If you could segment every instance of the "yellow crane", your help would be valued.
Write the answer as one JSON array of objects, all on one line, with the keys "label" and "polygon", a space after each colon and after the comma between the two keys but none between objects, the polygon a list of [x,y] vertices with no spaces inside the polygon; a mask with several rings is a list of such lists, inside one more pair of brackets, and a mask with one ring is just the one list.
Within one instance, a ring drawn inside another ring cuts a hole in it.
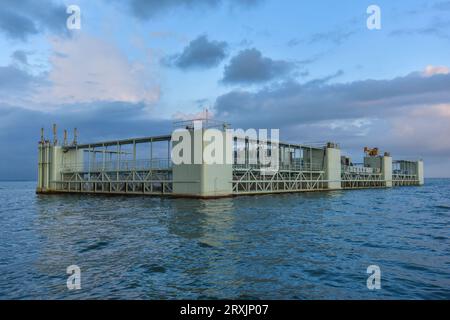
[{"label": "yellow crane", "polygon": [[364,151],[366,155],[371,157],[375,157],[379,155],[379,149],[377,148],[370,148],[366,147],[365,146]]}]

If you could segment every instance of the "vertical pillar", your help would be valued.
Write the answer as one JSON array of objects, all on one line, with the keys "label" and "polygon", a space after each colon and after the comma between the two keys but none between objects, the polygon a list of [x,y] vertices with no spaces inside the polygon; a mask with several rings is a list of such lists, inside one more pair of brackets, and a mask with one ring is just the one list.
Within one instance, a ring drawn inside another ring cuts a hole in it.
[{"label": "vertical pillar", "polygon": [[38,175],[37,188],[37,192],[40,192],[42,189],[42,183],[43,185],[42,179],[42,175],[43,157],[43,144],[41,143],[39,143],[38,150]]},{"label": "vertical pillar", "polygon": [[170,167],[171,155],[171,140],[168,140],[168,144],[167,149],[168,153],[167,156],[167,160],[168,168]]},{"label": "vertical pillar", "polygon": [[419,160],[416,165],[417,171],[417,176],[419,183],[419,185],[424,185],[424,164],[423,160]]},{"label": "vertical pillar", "polygon": [[52,146],[51,149],[51,158],[49,166],[50,166],[50,174],[49,187],[52,191],[57,190],[58,183],[56,182],[61,181],[61,174],[63,158],[62,154],[62,147],[60,146]]},{"label": "vertical pillar", "polygon": [[[227,159],[232,159],[232,138],[229,142],[226,138],[226,131],[217,130],[218,136],[222,135],[223,143],[223,164],[207,164],[203,161],[196,163],[194,161],[196,150],[205,150],[212,141],[204,141],[203,137],[206,131],[202,129],[188,130],[190,134],[191,162],[188,164],[173,164],[173,195],[178,196],[204,198],[224,197],[232,195],[232,163],[226,163]],[[180,142],[172,141],[172,148],[176,148],[179,143],[183,143],[182,139]],[[200,143],[202,147],[195,146],[196,143]],[[198,135],[200,134],[201,139],[197,139]],[[193,133],[197,130],[202,132]]]},{"label": "vertical pillar", "polygon": [[117,161],[116,166],[117,174],[120,169],[120,165],[121,155],[120,156],[121,150],[119,142],[117,142],[116,161]]},{"label": "vertical pillar", "polygon": [[390,156],[384,155],[386,156],[381,157],[381,167],[382,179],[384,180],[385,186],[386,187],[392,187],[393,183],[392,182],[392,157]]},{"label": "vertical pillar", "polygon": [[41,141],[38,146],[38,174],[37,187],[36,191],[37,193],[42,192],[43,186],[43,159],[44,145],[42,141]]},{"label": "vertical pillar", "polygon": [[106,165],[106,150],[107,146],[106,148],[104,144],[103,143],[102,150],[102,171],[105,171],[106,167],[105,169]]},{"label": "vertical pillar", "polygon": [[45,157],[45,176],[44,191],[48,191],[48,190],[50,187],[50,142],[47,142],[46,144]]},{"label": "vertical pillar", "polygon": [[341,189],[341,152],[339,148],[335,145],[329,143],[327,146],[325,156],[325,178],[327,181],[327,189],[337,190]]},{"label": "vertical pillar", "polygon": [[93,147],[91,151],[91,146],[89,146],[88,149],[88,179],[90,182],[91,178],[91,167],[93,164],[91,166],[91,159],[92,157],[91,152],[94,153],[94,151]]},{"label": "vertical pillar", "polygon": [[150,144],[150,167],[152,170],[153,166],[153,139],[151,139]]},{"label": "vertical pillar", "polygon": [[44,141],[39,144],[38,155],[38,181],[37,185],[36,192],[43,193],[57,190],[58,183],[56,182],[61,181],[61,177],[63,160],[63,156],[62,147],[60,146],[51,145],[49,141]]},{"label": "vertical pillar", "polygon": [[117,151],[116,158],[117,162],[116,167],[116,181],[119,182],[119,174],[120,170],[121,152],[121,147],[118,141],[117,144]]}]

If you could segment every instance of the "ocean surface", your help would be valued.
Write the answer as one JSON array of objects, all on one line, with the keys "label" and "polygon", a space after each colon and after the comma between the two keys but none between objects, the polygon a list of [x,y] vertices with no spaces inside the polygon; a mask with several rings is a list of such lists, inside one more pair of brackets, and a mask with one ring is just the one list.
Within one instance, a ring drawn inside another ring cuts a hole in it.
[{"label": "ocean surface", "polygon": [[[450,299],[450,179],[428,179],[424,187],[416,187],[241,197],[206,201],[189,199],[64,195],[39,196],[35,194],[35,182],[0,182],[0,299],[305,299]],[[81,270],[81,290],[67,290],[66,267],[77,264]],[[369,290],[366,286],[368,265],[378,265],[381,270],[381,290]]]}]

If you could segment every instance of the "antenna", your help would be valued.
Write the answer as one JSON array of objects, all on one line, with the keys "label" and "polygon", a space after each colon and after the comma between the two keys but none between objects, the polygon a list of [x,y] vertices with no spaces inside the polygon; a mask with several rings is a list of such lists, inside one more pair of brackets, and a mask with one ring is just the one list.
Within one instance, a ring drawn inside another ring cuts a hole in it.
[{"label": "antenna", "polygon": [[44,128],[41,128],[41,136],[40,141],[43,145],[44,142],[44,138],[45,140],[44,135]]},{"label": "antenna", "polygon": [[57,125],[55,124],[53,124],[53,142],[54,146],[56,146],[58,142],[57,135]]},{"label": "antenna", "polygon": [[64,138],[63,145],[66,146],[67,144],[67,131],[68,130],[64,129]]}]

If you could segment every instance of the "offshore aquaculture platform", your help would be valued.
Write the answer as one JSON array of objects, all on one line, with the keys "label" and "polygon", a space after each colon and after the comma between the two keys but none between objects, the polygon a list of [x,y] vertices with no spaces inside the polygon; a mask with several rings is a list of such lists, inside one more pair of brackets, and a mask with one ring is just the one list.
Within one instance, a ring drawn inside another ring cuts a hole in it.
[{"label": "offshore aquaculture platform", "polygon": [[[274,171],[268,170],[264,165],[252,163],[249,158],[251,139],[244,137],[232,137],[232,141],[224,144],[223,155],[232,154],[233,163],[221,164],[174,164],[171,158],[172,148],[177,144],[172,141],[172,135],[165,135],[78,144],[76,128],[72,142],[67,142],[67,131],[64,131],[64,140],[59,144],[54,124],[53,129],[53,141],[45,139],[43,128],[39,144],[37,193],[43,194],[54,193],[75,193],[168,196],[211,198],[244,195],[366,188],[384,188],[419,185],[424,185],[424,165],[422,160],[394,160],[389,153],[379,154],[378,148],[370,149],[365,147],[365,155],[363,163],[353,163],[350,158],[342,154],[339,144],[331,143],[308,145],[277,142],[276,146],[278,154],[278,169]],[[194,131],[194,121],[202,121],[203,125],[199,135],[203,136],[207,128],[215,127],[225,135],[226,124],[208,119],[200,119],[180,122],[175,126]],[[244,161],[237,163],[236,156],[238,145],[243,149]],[[202,140],[205,148],[209,143]]]}]

